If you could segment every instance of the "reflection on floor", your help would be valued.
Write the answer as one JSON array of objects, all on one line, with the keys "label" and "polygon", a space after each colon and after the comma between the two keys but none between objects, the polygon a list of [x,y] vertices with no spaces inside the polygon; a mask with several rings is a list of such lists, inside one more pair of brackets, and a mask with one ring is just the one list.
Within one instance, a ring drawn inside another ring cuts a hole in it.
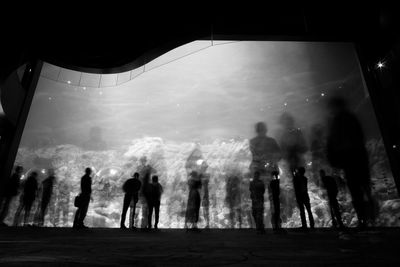
[{"label": "reflection on floor", "polygon": [[91,266],[95,265],[158,266],[205,266],[228,265],[239,266],[243,265],[272,266],[283,266],[338,265],[367,266],[396,265],[400,264],[400,258],[398,254],[398,248],[400,244],[400,228],[383,228],[361,232],[350,231],[348,235],[341,235],[330,229],[319,229],[307,233],[294,230],[290,230],[285,234],[273,234],[270,230],[264,235],[258,235],[252,230],[203,230],[199,232],[186,232],[182,230],[162,230],[157,232],[125,231],[117,229],[89,229],[80,231],[69,228],[0,228],[0,266],[29,266],[80,265]]}]

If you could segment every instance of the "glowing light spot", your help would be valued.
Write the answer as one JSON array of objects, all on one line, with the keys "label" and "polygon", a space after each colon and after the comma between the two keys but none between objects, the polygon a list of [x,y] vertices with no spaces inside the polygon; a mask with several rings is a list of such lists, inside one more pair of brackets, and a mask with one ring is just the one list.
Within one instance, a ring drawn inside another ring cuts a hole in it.
[{"label": "glowing light spot", "polygon": [[321,93],[321,96],[324,97],[326,95],[323,93]]},{"label": "glowing light spot", "polygon": [[201,163],[205,162],[201,159],[200,159],[196,161],[196,164],[199,166],[203,164]]},{"label": "glowing light spot", "polygon": [[86,87],[81,88],[84,90],[86,90]]},{"label": "glowing light spot", "polygon": [[112,169],[111,168],[110,173],[112,176],[116,175],[118,171],[114,169]]},{"label": "glowing light spot", "polygon": [[395,145],[393,145],[393,149],[396,149],[398,147]]},{"label": "glowing light spot", "polygon": [[67,81],[68,84],[71,84],[71,81]]},{"label": "glowing light spot", "polygon": [[285,101],[284,106],[287,106],[287,103]]},{"label": "glowing light spot", "polygon": [[309,163],[306,164],[309,166],[313,165],[312,164],[311,160]]},{"label": "glowing light spot", "polygon": [[52,97],[48,97],[49,100],[52,100]]},{"label": "glowing light spot", "polygon": [[309,102],[309,99],[307,97],[306,102]]},{"label": "glowing light spot", "polygon": [[385,67],[385,64],[383,62],[379,61],[377,64],[377,68],[381,69],[381,68]]},{"label": "glowing light spot", "polygon": [[43,168],[41,171],[42,174],[45,174],[46,172],[45,168],[44,170]]}]

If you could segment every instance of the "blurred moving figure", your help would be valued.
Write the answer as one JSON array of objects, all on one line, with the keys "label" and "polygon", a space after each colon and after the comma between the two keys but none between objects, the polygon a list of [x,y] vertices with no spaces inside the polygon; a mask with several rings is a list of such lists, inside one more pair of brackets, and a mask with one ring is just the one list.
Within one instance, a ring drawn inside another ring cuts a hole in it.
[{"label": "blurred moving figure", "polygon": [[252,202],[252,213],[256,226],[257,233],[261,233],[259,234],[265,233],[264,225],[263,221],[264,209],[264,199],[265,187],[264,183],[260,178],[260,174],[257,170],[254,174],[254,178],[253,179],[250,183],[249,189],[251,195],[250,195]]},{"label": "blurred moving figure", "polygon": [[154,228],[158,230],[159,214],[161,200],[161,196],[163,192],[163,189],[161,185],[158,181],[158,176],[154,175],[152,178],[152,182],[150,185],[149,200],[148,198],[149,204],[148,227],[150,229],[152,226],[151,221],[152,223],[152,219],[153,209],[155,213],[155,219]]},{"label": "blurred moving figure", "polygon": [[126,215],[128,208],[133,202],[133,206],[131,208],[132,212],[130,215],[130,223],[130,228],[134,228],[134,224],[131,220],[133,220],[135,213],[136,205],[138,201],[139,191],[141,187],[141,183],[139,179],[139,173],[135,172],[133,176],[134,177],[129,179],[124,183],[123,187],[123,191],[125,192],[123,203],[123,207],[122,211],[120,227],[124,229],[126,228],[125,223]]},{"label": "blurred moving figure", "polygon": [[328,168],[329,164],[327,160],[326,153],[326,131],[325,127],[321,124],[314,124],[311,128],[310,144],[311,160],[312,178],[314,183],[318,186],[320,185],[319,172],[320,168]]},{"label": "blurred moving figure", "polygon": [[13,225],[18,226],[19,221],[22,210],[24,210],[24,226],[28,225],[28,221],[30,217],[30,214],[32,206],[37,194],[38,188],[38,181],[37,183],[38,173],[34,171],[30,173],[30,174],[23,184],[23,191],[21,197],[21,201],[19,207],[18,207],[14,217],[14,221]]},{"label": "blurred moving figure", "polygon": [[[278,163],[281,158],[281,150],[275,139],[268,136],[267,135],[268,130],[267,125],[263,122],[258,122],[255,126],[256,136],[250,140],[250,149],[252,156],[252,161],[250,165],[250,171],[253,177],[255,172],[259,172],[260,178],[265,184],[269,185],[273,179],[272,172],[279,171]],[[272,218],[273,202],[273,193],[270,186],[268,186],[268,197],[270,201],[270,208],[271,216]]]},{"label": "blurred moving figure", "polygon": [[198,230],[197,225],[197,224],[199,220],[199,213],[201,201],[200,192],[202,185],[201,181],[201,177],[199,177],[198,173],[194,171],[190,172],[190,177],[188,182],[189,190],[189,194],[188,198],[187,205],[185,220],[185,228],[189,231],[188,224],[191,224],[191,229],[194,230]]},{"label": "blurred moving figure", "polygon": [[[141,219],[140,228],[145,229],[148,227],[148,202],[147,195],[149,187],[150,180],[152,173],[155,173],[155,170],[148,164],[147,163],[147,158],[148,157],[144,156],[140,158],[140,163],[137,169],[139,174],[139,178],[141,182],[141,187],[139,193],[139,199],[137,205],[139,209],[139,211],[137,215],[134,216],[138,217],[139,213],[141,214]],[[135,221],[138,221],[138,218],[135,218]]]},{"label": "blurred moving figure", "polygon": [[326,190],[328,197],[332,222],[332,226],[336,228],[337,226],[341,229],[345,228],[344,227],[342,220],[341,215],[339,208],[339,204],[337,200],[338,188],[335,179],[331,176],[327,176],[324,170],[322,168],[320,171],[320,177],[323,185]]},{"label": "blurred moving figure", "polygon": [[23,170],[23,166],[16,166],[14,173],[12,174],[10,178],[6,181],[3,193],[0,200],[0,226],[7,226],[4,222],[4,221],[8,214],[9,210],[9,206],[14,197],[18,194],[18,190],[20,185],[20,181]]},{"label": "blurred moving figure", "polygon": [[54,170],[49,168],[48,172],[48,176],[42,183],[42,196],[40,204],[40,211],[38,221],[38,226],[43,226],[44,224],[44,220],[46,213],[48,205],[50,202],[53,191],[54,183],[55,179]]},{"label": "blurred moving figure", "polygon": [[70,199],[72,187],[67,181],[67,177],[69,177],[69,172],[64,178],[57,183],[56,198],[56,202],[55,200],[56,206],[54,210],[55,210],[55,214],[53,220],[53,225],[56,226],[62,225],[64,227],[68,225],[69,215],[69,209]]},{"label": "blurred moving figure", "polygon": [[293,181],[296,199],[300,212],[302,227],[302,229],[307,229],[307,224],[304,207],[306,208],[308,214],[310,226],[311,229],[315,228],[314,227],[314,221],[311,209],[310,200],[308,193],[307,182],[307,178],[303,175],[305,175],[305,168],[303,167],[299,167],[295,172],[294,179]]},{"label": "blurred moving figure", "polygon": [[280,207],[280,187],[279,172],[277,171],[273,171],[272,174],[272,179],[270,182],[269,187],[271,194],[270,198],[273,207],[272,218],[271,217],[272,222],[273,230],[278,232],[281,228]]},{"label": "blurred moving figure", "polygon": [[228,206],[229,210],[229,217],[231,225],[231,228],[235,228],[236,222],[237,220],[240,229],[242,226],[241,203],[241,192],[240,183],[241,183],[240,179],[237,174],[233,174],[228,176],[226,183],[226,196],[225,200]]},{"label": "blurred moving figure", "polygon": [[279,122],[282,127],[282,131],[280,139],[280,146],[282,153],[283,157],[286,161],[288,165],[290,171],[293,175],[296,169],[300,167],[305,167],[304,156],[308,149],[304,136],[300,129],[295,127],[295,122],[293,117],[288,113],[283,113],[280,118]]},{"label": "blurred moving figure", "polygon": [[84,225],[84,220],[86,216],[88,209],[89,203],[91,198],[92,188],[92,180],[91,176],[90,176],[92,172],[91,168],[86,168],[85,171],[85,175],[81,177],[81,192],[79,196],[79,204],[77,211],[76,210],[73,226],[73,228],[81,229],[82,228],[88,228],[88,227]]},{"label": "blurred moving figure", "polygon": [[368,155],[365,146],[364,134],[360,123],[356,116],[350,111],[344,98],[336,96],[330,99],[328,103],[328,108],[332,116],[330,119],[330,126],[327,141],[327,156],[330,163],[334,167],[343,169],[348,187],[351,195],[354,208],[358,218],[358,227],[363,228],[367,226],[367,222],[375,220],[374,204],[371,192],[371,186]]},{"label": "blurred moving figure", "polygon": [[279,170],[277,164],[281,157],[281,152],[279,147],[276,141],[272,138],[267,135],[267,125],[263,122],[258,122],[255,126],[257,136],[250,140],[250,149],[252,156],[252,161],[250,165],[250,170],[253,176],[256,171],[258,171],[260,176],[264,176],[268,175],[273,171]]}]

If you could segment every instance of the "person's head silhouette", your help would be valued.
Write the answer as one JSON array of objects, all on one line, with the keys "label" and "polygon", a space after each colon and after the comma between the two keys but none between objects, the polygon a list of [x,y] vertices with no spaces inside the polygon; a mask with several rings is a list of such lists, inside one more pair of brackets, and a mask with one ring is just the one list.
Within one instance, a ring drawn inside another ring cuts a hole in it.
[{"label": "person's head silhouette", "polygon": [[159,176],[155,175],[153,176],[152,177],[152,182],[154,183],[158,183],[158,177]]},{"label": "person's head silhouette", "polygon": [[90,175],[92,172],[91,168],[87,167],[85,170],[85,174],[90,176]]},{"label": "person's head silhouette", "polygon": [[133,174],[133,178],[138,179],[139,178],[139,174],[140,173],[136,172]]},{"label": "person's head silhouette", "polygon": [[304,167],[301,167],[297,168],[297,174],[300,176],[304,176],[305,172],[305,168]]},{"label": "person's head silhouette", "polygon": [[284,128],[289,129],[294,128],[294,119],[292,115],[286,112],[282,114],[279,120],[279,122]]},{"label": "person's head silhouette", "polygon": [[17,167],[16,165],[15,172],[20,175],[20,173],[21,175],[23,171],[23,167],[19,165]]},{"label": "person's head silhouette", "polygon": [[263,122],[257,122],[255,126],[255,130],[258,136],[265,136],[267,133],[267,125]]}]

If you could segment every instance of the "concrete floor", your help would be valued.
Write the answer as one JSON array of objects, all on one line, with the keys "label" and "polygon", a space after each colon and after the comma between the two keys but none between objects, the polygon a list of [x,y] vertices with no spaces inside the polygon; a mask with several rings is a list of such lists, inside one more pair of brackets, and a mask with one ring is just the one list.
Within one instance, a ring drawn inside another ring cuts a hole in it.
[{"label": "concrete floor", "polygon": [[351,231],[349,235],[340,236],[335,231],[328,229],[318,229],[313,232],[306,233],[295,230],[289,230],[287,234],[277,235],[269,231],[264,235],[258,235],[252,230],[204,230],[199,233],[180,230],[163,230],[156,232],[145,232],[114,229],[94,229],[76,230],[69,228],[10,228],[0,228],[0,266],[68,266],[72,265],[99,266],[183,266],[218,266],[222,265],[237,266],[320,266],[346,265],[357,266],[400,266],[400,229],[379,229],[362,232]]}]

